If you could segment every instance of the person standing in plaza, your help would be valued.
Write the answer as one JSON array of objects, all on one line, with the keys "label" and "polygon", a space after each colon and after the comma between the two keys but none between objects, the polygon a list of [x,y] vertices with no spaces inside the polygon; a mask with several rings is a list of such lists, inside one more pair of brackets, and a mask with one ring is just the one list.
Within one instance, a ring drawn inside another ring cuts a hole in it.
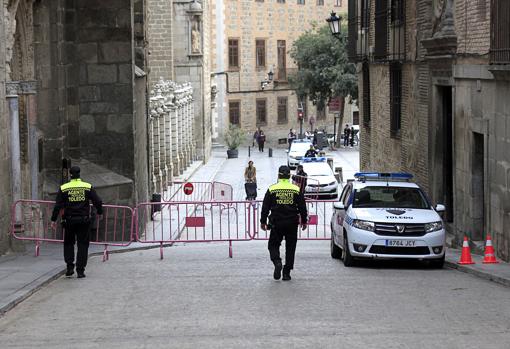
[{"label": "person standing in plaza", "polygon": [[[282,268],[283,270],[283,276],[282,280],[286,281],[291,280],[290,273],[294,265],[295,252],[297,240],[298,227],[300,223],[303,231],[307,226],[307,210],[304,197],[300,192],[300,188],[290,182],[290,170],[288,166],[280,166],[278,174],[278,182],[270,186],[265,195],[263,202],[260,221],[262,230],[266,231],[270,228],[270,235],[268,245],[268,249],[270,254],[270,258],[274,265],[273,278],[278,281],[282,276]],[[285,252],[285,266],[282,266],[282,261],[280,257],[280,244],[285,237],[286,254]]]},{"label": "person standing in plaza", "polygon": [[347,123],[343,131],[344,135],[343,142],[344,147],[347,147],[349,145],[350,129],[348,125]]},{"label": "person standing in plaza", "polygon": [[292,176],[293,183],[299,187],[300,188],[300,192],[303,196],[304,195],[306,186],[307,184],[307,174],[304,170],[303,165],[299,164],[297,168],[296,174]]},{"label": "person standing in plaza", "polygon": [[103,211],[102,205],[102,201],[95,191],[91,184],[85,182],[80,179],[80,169],[77,165],[70,168],[71,180],[61,186],[57,194],[56,201],[51,218],[51,227],[56,230],[56,223],[60,210],[64,210],[62,220],[64,231],[64,258],[67,265],[67,270],[65,275],[69,277],[74,274],[75,260],[74,245],[77,240],[76,270],[78,278],[84,278],[88,255],[90,223],[91,223],[90,210],[90,202],[92,202],[97,211],[97,218],[101,220]]},{"label": "person standing in plaza", "polygon": [[288,143],[288,148],[290,149],[292,143],[296,138],[297,137],[294,131],[292,130],[294,129],[290,129],[287,139]]},{"label": "person standing in plaza", "polygon": [[354,127],[351,127],[350,132],[350,147],[352,148],[354,145],[355,132]]},{"label": "person standing in plaza", "polygon": [[253,136],[253,140],[252,145],[253,147],[257,141],[257,145],[258,143],[258,138],[259,134],[261,131],[260,127],[254,132]]},{"label": "person standing in plaza", "polygon": [[254,165],[253,167],[253,161],[250,160],[247,167],[246,167],[244,172],[245,184],[246,200],[255,199],[256,199],[257,193],[257,186],[256,181],[257,183],[256,174],[256,169]]},{"label": "person standing in plaza", "polygon": [[263,131],[261,130],[259,130],[259,135],[258,133],[257,141],[259,148],[259,152],[264,152],[264,146],[266,139],[266,137]]}]

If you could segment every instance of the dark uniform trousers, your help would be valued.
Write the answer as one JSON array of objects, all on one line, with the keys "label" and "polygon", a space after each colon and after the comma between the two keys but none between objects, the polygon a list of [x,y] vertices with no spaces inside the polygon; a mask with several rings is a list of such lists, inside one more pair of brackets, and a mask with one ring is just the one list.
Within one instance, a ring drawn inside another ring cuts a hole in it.
[{"label": "dark uniform trousers", "polygon": [[77,272],[83,272],[87,264],[88,251],[90,236],[90,221],[88,217],[67,217],[66,222],[64,226],[65,230],[64,235],[64,258],[68,268],[74,268],[74,247],[76,241],[77,243],[76,268]]},{"label": "dark uniform trousers", "polygon": [[283,239],[285,236],[285,244],[286,248],[285,259],[285,268],[289,270],[293,269],[297,240],[298,224],[287,224],[276,227],[272,227],[268,243],[268,247],[270,255],[270,259],[274,262],[281,261],[280,254],[280,246]]}]

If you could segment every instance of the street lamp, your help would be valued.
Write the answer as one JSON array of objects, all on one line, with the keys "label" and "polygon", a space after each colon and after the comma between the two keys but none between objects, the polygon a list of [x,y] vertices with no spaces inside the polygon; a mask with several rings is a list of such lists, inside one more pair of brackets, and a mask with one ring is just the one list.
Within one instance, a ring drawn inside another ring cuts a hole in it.
[{"label": "street lamp", "polygon": [[272,70],[272,68],[267,74],[267,79],[261,81],[261,89],[264,90],[266,86],[270,84],[273,80],[274,74]]},{"label": "street lamp", "polygon": [[331,16],[325,20],[328,22],[331,32],[334,37],[340,38],[341,34],[341,26],[342,16],[338,17],[335,12],[331,12]]}]

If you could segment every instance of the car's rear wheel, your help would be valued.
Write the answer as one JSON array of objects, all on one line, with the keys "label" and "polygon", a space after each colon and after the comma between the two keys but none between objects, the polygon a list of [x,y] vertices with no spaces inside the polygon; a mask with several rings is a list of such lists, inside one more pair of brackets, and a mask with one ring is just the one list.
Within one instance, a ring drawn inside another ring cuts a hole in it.
[{"label": "car's rear wheel", "polygon": [[350,252],[348,242],[347,234],[345,234],[344,237],[343,256],[343,260],[344,266],[349,267],[353,266],[355,265],[355,261]]},{"label": "car's rear wheel", "polygon": [[445,257],[443,254],[443,257],[438,259],[430,260],[429,262],[429,266],[434,269],[442,269],[444,266],[445,261]]},{"label": "car's rear wheel", "polygon": [[331,257],[335,259],[341,259],[342,257],[342,251],[334,242],[333,231],[331,234],[330,251],[331,249]]}]

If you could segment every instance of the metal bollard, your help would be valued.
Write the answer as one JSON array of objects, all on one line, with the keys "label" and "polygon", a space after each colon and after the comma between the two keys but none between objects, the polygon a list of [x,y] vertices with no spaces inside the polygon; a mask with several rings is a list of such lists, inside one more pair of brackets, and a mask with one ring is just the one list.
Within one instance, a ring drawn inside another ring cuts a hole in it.
[{"label": "metal bollard", "polygon": [[268,156],[271,157],[273,156],[273,149],[272,148],[268,148]]},{"label": "metal bollard", "polygon": [[251,148],[252,147],[248,146],[248,157],[251,157]]}]

